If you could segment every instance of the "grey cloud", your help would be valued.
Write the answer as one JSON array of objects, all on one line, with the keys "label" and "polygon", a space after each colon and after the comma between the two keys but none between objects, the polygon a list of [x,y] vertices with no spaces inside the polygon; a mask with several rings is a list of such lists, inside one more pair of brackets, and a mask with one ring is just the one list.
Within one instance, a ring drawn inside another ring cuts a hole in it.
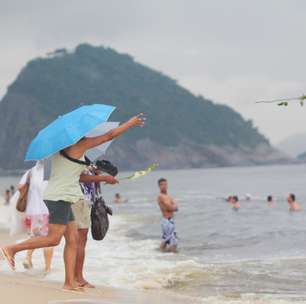
[{"label": "grey cloud", "polygon": [[[0,1],[0,28],[1,46],[0,69],[0,87],[6,87],[17,74],[20,68],[30,59],[56,48],[65,47],[71,48],[81,42],[112,46],[119,51],[131,53],[138,61],[165,72],[195,92],[232,106],[248,118],[252,118],[262,131],[275,141],[291,133],[297,132],[306,127],[306,121],[299,108],[281,112],[275,107],[266,108],[254,106],[253,101],[259,98],[271,98],[302,93],[305,80],[303,65],[306,49],[305,34],[306,2],[297,0],[272,0],[268,1],[222,0],[146,0],[97,0],[85,1],[81,0],[49,1],[30,0],[26,1]],[[272,124],[271,117],[276,121]]]}]

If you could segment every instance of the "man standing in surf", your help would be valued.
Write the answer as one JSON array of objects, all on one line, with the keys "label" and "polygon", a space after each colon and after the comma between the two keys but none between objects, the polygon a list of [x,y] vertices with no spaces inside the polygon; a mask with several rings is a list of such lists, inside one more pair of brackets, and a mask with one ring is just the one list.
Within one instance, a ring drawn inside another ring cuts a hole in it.
[{"label": "man standing in surf", "polygon": [[160,250],[164,252],[177,252],[178,243],[174,220],[174,213],[178,211],[178,207],[176,203],[173,199],[168,193],[168,183],[166,179],[162,178],[158,180],[158,184],[160,191],[157,200],[163,217],[161,222],[162,234],[162,241],[160,246]]}]

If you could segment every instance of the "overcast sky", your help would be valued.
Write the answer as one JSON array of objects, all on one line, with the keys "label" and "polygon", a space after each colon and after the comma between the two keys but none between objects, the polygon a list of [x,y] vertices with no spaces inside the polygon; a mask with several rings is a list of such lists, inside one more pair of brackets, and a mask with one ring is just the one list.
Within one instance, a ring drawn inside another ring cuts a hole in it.
[{"label": "overcast sky", "polygon": [[168,74],[193,92],[231,106],[240,112],[244,117],[253,119],[256,126],[274,143],[291,134],[306,131],[306,109],[294,104],[287,108],[270,105],[254,105],[255,100],[291,96],[298,96],[306,92],[306,74],[304,70],[306,51],[306,1],[300,0],[168,0],[54,0],[50,1],[32,0],[23,1],[9,0],[0,0],[0,95],[4,94],[8,85],[14,80],[22,67],[31,59],[58,48],[66,47],[70,49],[83,42],[114,47],[117,51],[131,54],[137,61]]}]

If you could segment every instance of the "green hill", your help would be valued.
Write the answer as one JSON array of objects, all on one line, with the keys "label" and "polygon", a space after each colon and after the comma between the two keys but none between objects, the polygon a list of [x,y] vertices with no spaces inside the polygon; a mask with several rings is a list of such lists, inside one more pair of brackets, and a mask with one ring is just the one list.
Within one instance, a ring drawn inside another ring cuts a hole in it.
[{"label": "green hill", "polygon": [[45,58],[40,58],[30,61],[10,86],[0,105],[0,168],[11,169],[24,167],[23,158],[28,145],[39,129],[45,126],[59,115],[73,109],[82,104],[99,103],[111,104],[118,107],[110,120],[123,121],[136,113],[143,112],[147,114],[148,120],[145,128],[132,131],[115,142],[109,152],[109,158],[118,163],[123,168],[139,168],[157,160],[165,168],[176,168],[247,164],[258,164],[278,161],[283,157],[271,147],[267,139],[256,130],[251,121],[244,120],[242,116],[227,106],[216,104],[200,96],[196,96],[177,84],[175,80],[134,61],[131,56],[118,53],[112,49],[81,44],[72,53],[63,49],[50,54]]}]

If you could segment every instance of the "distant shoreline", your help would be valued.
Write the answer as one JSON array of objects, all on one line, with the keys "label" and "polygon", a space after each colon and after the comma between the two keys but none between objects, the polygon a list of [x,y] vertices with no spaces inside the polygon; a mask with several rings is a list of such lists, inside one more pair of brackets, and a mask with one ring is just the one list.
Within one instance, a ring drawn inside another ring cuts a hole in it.
[{"label": "distant shoreline", "polygon": [[[215,165],[210,165],[194,168],[196,167],[169,168],[157,168],[156,171],[174,171],[179,170],[177,171],[190,170],[212,169],[238,168],[267,167],[279,166],[283,166],[300,165],[306,164],[306,161],[297,160],[293,160],[289,162],[278,162],[274,163],[274,162],[263,164],[262,163],[258,164],[245,164],[229,166]],[[11,176],[13,177],[20,176],[27,170],[29,170],[25,168],[21,169],[14,169],[8,170],[0,168],[0,177]],[[119,170],[119,174],[123,174],[132,172],[144,169],[144,168],[125,169],[120,171],[120,167]]]}]

